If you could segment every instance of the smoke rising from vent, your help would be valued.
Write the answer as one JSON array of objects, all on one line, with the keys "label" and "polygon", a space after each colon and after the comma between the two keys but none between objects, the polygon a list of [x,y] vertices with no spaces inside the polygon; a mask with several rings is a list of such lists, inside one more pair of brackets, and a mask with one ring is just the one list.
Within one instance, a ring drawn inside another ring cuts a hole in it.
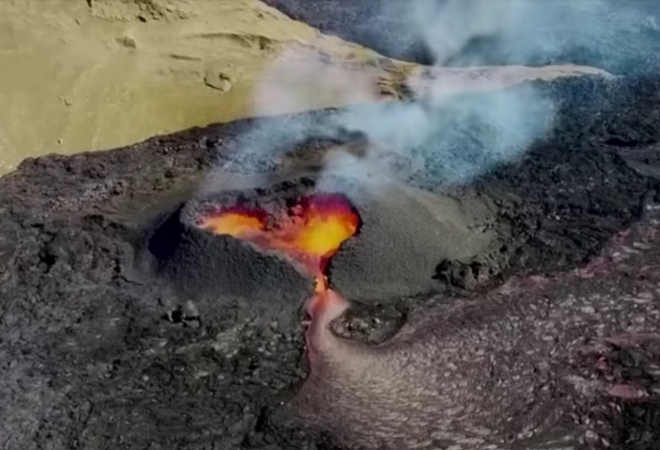
[{"label": "smoke rising from vent", "polygon": [[[468,90],[481,83],[506,86],[526,78],[514,71],[504,72],[470,69],[446,69],[451,66],[484,66],[489,64],[489,52],[480,51],[480,43],[495,42],[505,46],[510,60],[519,62],[536,61],[541,54],[597,54],[604,63],[622,57],[611,44],[618,34],[639,35],[639,40],[651,39],[639,30],[659,31],[656,22],[615,2],[604,0],[537,2],[526,0],[495,1],[491,0],[417,0],[395,12],[404,17],[434,55],[436,68],[409,74],[404,82],[413,93],[414,100],[399,102],[378,102],[380,85],[390,82],[391,73],[376,66],[344,66],[319,53],[297,47],[283,53],[264,74],[255,92],[254,111],[256,116],[271,115],[275,110],[300,111],[305,109],[306,96],[312,96],[321,107],[345,102],[356,104],[331,115],[311,115],[278,122],[268,121],[262,122],[236,141],[236,158],[246,153],[261,156],[260,161],[271,160],[290,150],[295,144],[311,137],[336,137],[347,131],[365,136],[370,144],[365,158],[358,159],[345,155],[328,161],[328,171],[350,170],[342,163],[349,159],[351,173],[366,176],[384,151],[410,159],[414,171],[431,172],[439,184],[467,183],[497,165],[511,161],[522,155],[532,142],[551,129],[554,110],[552,102],[532,83],[512,89],[495,89],[485,95]],[[415,86],[422,84],[425,88],[415,94]],[[544,78],[554,77],[549,68]],[[538,35],[546,36],[544,40],[534,39]],[[549,62],[566,63],[572,61],[562,60]]]},{"label": "smoke rising from vent", "polygon": [[528,0],[415,0],[410,8],[398,3],[396,13],[407,18],[405,22],[415,29],[439,65],[467,65],[490,64],[498,57],[500,64],[540,64],[557,63],[594,64],[616,72],[629,70],[625,63],[637,52],[652,51],[660,41],[658,20],[660,8],[647,1],[621,2],[617,0],[565,0],[543,2]]}]

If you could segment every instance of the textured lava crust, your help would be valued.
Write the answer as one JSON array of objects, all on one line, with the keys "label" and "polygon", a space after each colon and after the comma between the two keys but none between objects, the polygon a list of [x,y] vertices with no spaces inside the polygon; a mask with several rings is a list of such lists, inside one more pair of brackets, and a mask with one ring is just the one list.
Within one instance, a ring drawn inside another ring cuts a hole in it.
[{"label": "textured lava crust", "polygon": [[[0,179],[0,382],[0,445],[9,448],[200,448],[307,449],[315,435],[266,427],[267,411],[294,396],[306,374],[299,312],[308,283],[287,265],[268,260],[273,282],[290,270],[300,299],[250,302],[238,295],[222,295],[210,273],[198,280],[210,293],[195,299],[170,287],[176,277],[144,263],[155,232],[164,234],[160,249],[193,248],[203,239],[173,212],[206,195],[208,176],[231,160],[234,171],[246,175],[272,175],[282,170],[278,157],[232,152],[238,138],[259,124],[287,132],[334,110],[274,118],[247,120],[157,137],[131,147],[66,157],[54,155],[23,162],[17,171]],[[496,218],[473,231],[493,230],[499,244],[474,258],[438,260],[436,294],[425,296],[365,299],[351,306],[341,335],[371,343],[393,333],[412,308],[422,315],[453,300],[445,291],[446,284],[476,289],[484,280],[502,282],[513,272],[517,283],[502,286],[498,302],[551,301],[558,325],[570,325],[577,316],[589,321],[589,326],[640,330],[654,326],[658,317],[635,313],[657,299],[657,219],[647,213],[657,207],[660,130],[660,78],[608,80],[585,78],[538,84],[559,104],[555,130],[516,161],[496,168],[467,187],[447,192],[441,185],[442,169],[431,150],[420,155],[423,169],[397,180],[397,186],[419,189],[441,204],[445,219],[457,203],[471,215]],[[616,396],[587,395],[574,411],[577,421],[596,423],[595,432],[615,449],[651,450],[657,443],[658,402],[656,396],[657,352],[652,341],[631,340],[616,340],[580,359],[557,359],[554,374],[567,374],[580,390],[593,377]],[[353,302],[349,259],[363,261],[359,246],[369,241],[368,226],[379,217],[355,200],[365,224],[330,267],[331,280]],[[455,129],[465,155],[486,148],[489,140],[470,127]],[[216,238],[191,253],[191,278],[201,265],[213,264],[205,253],[224,244]],[[329,138],[303,141],[298,147],[321,153],[337,146]],[[374,257],[371,286],[389,273]],[[635,221],[641,221],[640,234],[628,233],[630,241],[614,242]],[[460,350],[468,348],[473,338],[462,340],[468,327],[451,338]],[[541,273],[554,276],[546,291],[534,289]],[[572,400],[576,393],[559,382],[556,396]],[[506,359],[495,358],[494,373],[506,373]],[[538,362],[545,362],[536,348],[519,342]],[[486,317],[490,327],[506,329],[506,308],[501,323]],[[544,376],[532,370],[530,383],[541,386]],[[578,314],[566,304],[595,307]],[[603,305],[616,314],[601,314],[594,305]],[[520,320],[535,330],[534,315]],[[571,342],[571,336],[559,334],[558,343]],[[526,414],[520,414],[518,425],[525,426]],[[263,258],[246,250],[246,258]],[[174,232],[166,234],[168,219]],[[604,355],[607,366],[597,363]]]}]

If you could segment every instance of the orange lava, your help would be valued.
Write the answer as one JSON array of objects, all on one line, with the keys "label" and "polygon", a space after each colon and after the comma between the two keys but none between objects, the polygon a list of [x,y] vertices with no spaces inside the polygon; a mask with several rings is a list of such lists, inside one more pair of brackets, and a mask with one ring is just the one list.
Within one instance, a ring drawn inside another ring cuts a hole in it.
[{"label": "orange lava", "polygon": [[208,214],[200,220],[200,227],[218,234],[230,235],[253,243],[261,248],[280,251],[290,256],[316,277],[315,292],[327,291],[327,279],[324,274],[328,261],[337,251],[342,243],[356,233],[359,223],[359,216],[346,199],[338,194],[317,194],[299,199],[295,204],[277,216],[270,216],[263,211],[237,206],[226,207]]}]

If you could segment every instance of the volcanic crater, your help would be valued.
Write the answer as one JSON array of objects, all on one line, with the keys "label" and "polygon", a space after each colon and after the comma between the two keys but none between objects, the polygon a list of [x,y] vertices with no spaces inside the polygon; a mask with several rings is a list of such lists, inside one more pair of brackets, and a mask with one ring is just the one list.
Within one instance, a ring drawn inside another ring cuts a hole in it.
[{"label": "volcanic crater", "polygon": [[[653,211],[658,207],[657,145],[660,140],[660,78],[626,79],[584,78],[538,83],[536,87],[551,94],[559,107],[554,131],[535,142],[516,160],[496,165],[466,185],[448,189],[441,181],[448,168],[437,161],[438,141],[416,150],[423,162],[421,171],[376,185],[346,173],[315,173],[263,164],[253,155],[230,153],[235,139],[257,124],[286,128],[289,123],[342,113],[328,110],[281,117],[246,120],[154,138],[133,147],[67,157],[51,156],[25,161],[15,173],[0,180],[0,293],[4,299],[0,348],[10,364],[1,367],[0,393],[4,395],[0,432],[22,448],[53,446],[99,448],[127,445],[133,448],[307,448],[318,436],[269,427],[268,414],[297,392],[306,374],[299,314],[304,299],[313,294],[317,275],[297,253],[287,253],[289,222],[296,224],[315,199],[332,198],[359,220],[335,253],[321,250],[318,262],[329,256],[324,272],[330,287],[351,300],[351,308],[338,326],[345,337],[379,343],[409,316],[455,303],[457,291],[471,298],[486,287],[501,286],[499,303],[490,303],[504,321],[509,314],[498,307],[509,300],[521,302],[532,292],[539,304],[579,297],[589,317],[590,298],[634,298],[640,302],[617,303],[627,324],[644,304],[653,304],[657,269]],[[585,421],[595,419],[610,426],[603,435],[620,448],[641,448],[658,434],[650,424],[659,410],[656,394],[649,393],[643,403],[616,403],[596,395],[572,412]],[[656,386],[648,351],[636,367],[625,357],[610,368],[628,381]],[[484,154],[490,135],[479,128],[457,127],[452,138],[461,142],[459,156]],[[210,176],[232,178],[217,168],[232,157],[247,181],[219,187],[207,184]],[[556,361],[561,375],[584,377],[590,360],[576,356],[576,361]],[[303,143],[311,151],[332,152],[338,145],[321,138]],[[240,211],[238,225],[210,220]],[[572,324],[574,310],[559,307],[558,317]],[[470,338],[457,332],[457,348],[469,348]],[[545,360],[523,341],[518,351]],[[573,399],[574,391],[557,385],[557,395]],[[637,439],[622,432],[622,422],[641,437]],[[620,234],[637,221],[640,233]],[[451,326],[476,323],[467,317]]]},{"label": "volcanic crater", "polygon": [[497,247],[501,237],[492,225],[495,220],[494,208],[486,202],[471,207],[470,214],[464,214],[465,201],[433,195],[420,189],[393,181],[372,185],[354,177],[335,173],[295,177],[256,187],[226,188],[221,191],[196,195],[154,223],[146,247],[152,268],[181,295],[193,299],[214,295],[219,298],[242,298],[253,304],[268,303],[285,304],[295,308],[316,289],[325,288],[327,277],[333,287],[358,301],[385,302],[430,291],[439,285],[437,278],[438,261],[446,260],[467,262]]}]

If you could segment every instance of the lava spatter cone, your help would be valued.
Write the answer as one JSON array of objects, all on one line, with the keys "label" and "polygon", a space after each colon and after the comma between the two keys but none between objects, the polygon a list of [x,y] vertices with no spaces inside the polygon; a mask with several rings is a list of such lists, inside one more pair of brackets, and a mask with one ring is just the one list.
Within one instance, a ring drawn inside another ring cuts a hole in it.
[{"label": "lava spatter cone", "polygon": [[[158,217],[147,235],[144,262],[179,295],[200,301],[245,302],[255,308],[289,309],[312,293],[312,283],[317,279],[317,293],[327,289],[325,275],[329,277],[331,287],[354,301],[368,301],[377,298],[389,301],[435,289],[438,282],[434,277],[439,261],[470,261],[479,256],[498,252],[503,243],[497,239],[497,230],[490,225],[496,218],[491,207],[479,197],[457,200],[433,195],[400,183],[370,184],[351,175],[325,174],[323,186],[333,186],[333,191],[322,190],[316,178],[305,176],[295,177],[288,175],[261,183],[237,179],[209,185],[171,212]],[[359,232],[359,238],[349,238]]]},{"label": "lava spatter cone", "polygon": [[198,226],[220,235],[227,235],[250,242],[263,249],[279,251],[288,255],[315,278],[315,292],[327,291],[327,279],[325,272],[328,261],[338,250],[342,243],[357,232],[359,224],[359,215],[347,199],[341,195],[322,193],[302,197],[278,213],[270,214],[265,211],[240,205],[225,206],[204,214],[198,221]]}]

